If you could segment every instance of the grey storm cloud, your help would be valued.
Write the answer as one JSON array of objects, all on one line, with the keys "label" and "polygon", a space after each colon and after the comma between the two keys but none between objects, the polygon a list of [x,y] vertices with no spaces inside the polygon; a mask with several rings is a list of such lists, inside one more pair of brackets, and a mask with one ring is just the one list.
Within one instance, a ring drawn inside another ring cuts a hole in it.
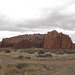
[{"label": "grey storm cloud", "polygon": [[[3,16],[0,16],[0,31],[17,31],[21,32],[30,31],[28,30],[33,31],[37,31],[39,28],[39,30],[44,29],[51,28],[49,29],[54,28],[60,28],[61,29],[73,31],[75,28],[75,14],[71,14],[67,15],[67,13],[65,11],[64,11],[67,7],[72,5],[75,4],[75,1],[73,0],[69,0],[68,4],[67,2],[62,6],[57,8],[53,8],[53,9],[48,8],[48,10],[45,9],[44,12],[48,11],[49,9],[51,11],[47,16],[46,18],[42,18],[33,20],[29,20],[21,22],[14,22],[10,20]],[[66,14],[65,14],[61,13],[61,9],[64,13],[66,13]],[[45,14],[42,16],[45,16],[46,12]]]},{"label": "grey storm cloud", "polygon": [[34,30],[35,27],[35,29],[38,28],[40,29],[45,28],[58,28],[70,30],[74,30],[75,28],[75,14],[71,15],[64,15],[60,13],[59,14],[59,10],[58,12],[53,12],[49,14],[47,18],[35,20],[30,20],[29,22],[29,20],[22,23],[18,23],[10,22],[9,20],[7,21],[1,20],[0,23],[0,31],[5,31],[3,30],[8,31],[23,31]]},{"label": "grey storm cloud", "polygon": [[[12,36],[16,34],[20,34],[18,33],[22,34],[25,33],[23,34],[28,33],[26,34],[30,33],[28,34],[33,33],[45,33],[54,29],[56,29],[59,33],[60,31],[66,34],[70,35],[74,43],[75,41],[75,8],[74,10],[75,6],[75,0],[53,0],[58,2],[53,4],[55,4],[54,6],[52,3],[51,7],[40,9],[41,11],[39,12],[42,12],[40,16],[41,17],[37,19],[33,19],[29,20],[31,19],[26,20],[26,18],[24,21],[24,19],[17,21],[13,20],[15,19],[10,19],[6,16],[0,13],[0,34],[3,36],[0,36],[0,39],[5,37],[5,35],[8,36],[11,34]],[[30,13],[29,11],[28,13]]]},{"label": "grey storm cloud", "polygon": [[[42,29],[43,28],[44,29],[51,28],[49,29],[54,28],[58,28],[66,30],[70,30],[71,31],[75,30],[75,14],[71,14],[67,15],[67,12],[66,14],[65,9],[72,5],[75,5],[75,1],[73,0],[70,1],[70,0],[69,1],[69,2],[64,4],[63,6],[53,9],[51,9],[52,12],[48,14],[49,15],[45,18],[43,18],[36,20],[29,20],[24,22],[26,23],[22,23],[16,26],[23,28],[30,28],[31,29],[38,28]],[[65,14],[61,13],[62,10]],[[43,10],[46,11],[46,10],[47,9]],[[48,10],[50,10],[49,8]],[[44,15],[43,14],[43,16],[44,16]]]},{"label": "grey storm cloud", "polygon": [[58,28],[70,30],[74,30],[75,26],[75,15],[63,15],[58,12],[54,12],[52,13],[47,17],[49,18],[36,20],[28,21],[26,22],[28,23],[16,25],[19,27],[26,28],[49,28],[47,27],[54,28]]}]

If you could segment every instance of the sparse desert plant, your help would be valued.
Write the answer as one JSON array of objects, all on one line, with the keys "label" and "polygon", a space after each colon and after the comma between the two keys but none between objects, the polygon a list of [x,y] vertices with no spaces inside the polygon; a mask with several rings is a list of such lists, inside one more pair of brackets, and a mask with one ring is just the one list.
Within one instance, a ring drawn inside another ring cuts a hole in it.
[{"label": "sparse desert plant", "polygon": [[36,57],[52,57],[52,54],[40,54]]},{"label": "sparse desert plant", "polygon": [[11,51],[9,50],[4,50],[5,53],[11,53]]},{"label": "sparse desert plant", "polygon": [[0,71],[2,69],[2,65],[0,63]]},{"label": "sparse desert plant", "polygon": [[53,70],[53,69],[52,65],[51,67],[48,65],[47,64],[43,64],[43,68],[47,69],[48,70]]},{"label": "sparse desert plant", "polygon": [[38,54],[37,58],[38,57],[44,57],[44,54]]},{"label": "sparse desert plant", "polygon": [[34,51],[29,51],[29,54],[34,54]]},{"label": "sparse desert plant", "polygon": [[52,54],[46,54],[45,57],[52,57]]},{"label": "sparse desert plant", "polygon": [[74,54],[75,52],[75,50],[66,50],[66,53],[69,54]]},{"label": "sparse desert plant", "polygon": [[43,50],[41,50],[37,53],[40,54],[44,54],[46,52]]},{"label": "sparse desert plant", "polygon": [[20,63],[18,64],[17,64],[16,68],[20,69],[28,67],[28,64],[26,63]]},{"label": "sparse desert plant", "polygon": [[53,50],[49,50],[49,52],[57,54],[62,54],[60,55],[69,54],[74,54],[75,53],[75,49],[72,50],[68,49],[57,49]]},{"label": "sparse desert plant", "polygon": [[24,57],[25,56],[22,55],[18,56],[18,59],[23,59]]},{"label": "sparse desert plant", "polygon": [[4,52],[3,51],[0,47],[0,52]]},{"label": "sparse desert plant", "polygon": [[31,57],[26,56],[25,59],[31,59]]},{"label": "sparse desert plant", "polygon": [[[30,63],[26,63],[23,62],[19,63],[11,63],[7,69],[6,70],[6,74],[4,75],[29,75],[31,74],[27,74],[24,72],[30,73],[31,72],[35,72],[41,70],[42,66],[41,64]],[[34,73],[33,75],[35,75]]]}]

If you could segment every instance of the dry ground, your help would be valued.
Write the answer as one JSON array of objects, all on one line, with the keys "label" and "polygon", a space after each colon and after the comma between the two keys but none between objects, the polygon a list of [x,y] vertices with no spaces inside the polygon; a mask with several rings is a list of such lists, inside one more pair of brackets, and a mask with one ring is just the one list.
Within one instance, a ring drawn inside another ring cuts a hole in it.
[{"label": "dry ground", "polygon": [[[6,53],[3,51],[0,52],[0,65],[2,66],[0,70],[0,75],[43,75],[41,74],[46,75],[75,75],[75,54],[63,54],[65,55],[52,53],[49,54],[52,54],[52,57],[37,57],[38,53],[37,52],[30,54],[27,52],[23,52],[25,51],[17,50],[19,51],[14,52],[16,51],[11,51],[11,53]],[[22,63],[28,64],[28,66],[23,65],[25,66],[20,65],[22,66],[21,67],[20,69],[16,67],[18,64],[22,64]],[[24,56],[24,58],[20,59],[19,60],[18,56]],[[26,59],[25,57],[30,57],[30,59]],[[49,53],[50,52],[47,52],[45,53]]]}]

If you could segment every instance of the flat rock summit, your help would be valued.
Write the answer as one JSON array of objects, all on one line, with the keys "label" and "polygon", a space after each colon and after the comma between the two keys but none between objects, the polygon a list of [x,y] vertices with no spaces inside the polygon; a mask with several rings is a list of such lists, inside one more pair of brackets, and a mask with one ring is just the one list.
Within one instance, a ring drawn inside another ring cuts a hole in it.
[{"label": "flat rock summit", "polygon": [[52,49],[75,49],[75,43],[74,45],[70,37],[68,37],[70,36],[62,33],[58,33],[56,30],[52,30],[54,31],[49,32],[46,34],[40,34],[26,35],[22,35],[9,38],[5,38],[1,41],[0,46],[2,48],[7,47],[11,47],[15,49],[26,48],[37,48]]}]

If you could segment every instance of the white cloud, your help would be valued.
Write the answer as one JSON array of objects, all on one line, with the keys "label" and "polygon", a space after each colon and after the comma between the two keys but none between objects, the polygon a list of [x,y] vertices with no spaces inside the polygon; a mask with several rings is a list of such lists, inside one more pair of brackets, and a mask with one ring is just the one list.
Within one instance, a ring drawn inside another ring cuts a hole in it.
[{"label": "white cloud", "polygon": [[[57,9],[58,9],[64,6],[65,5],[67,5],[67,3],[70,3],[74,0],[0,0],[0,12],[6,16],[11,19],[15,19],[15,20],[19,19],[17,20],[21,19],[19,20],[24,19],[36,19],[42,17],[41,15],[44,13],[40,10],[45,9],[49,8],[51,11]],[[46,12],[45,14],[47,14]]]},{"label": "white cloud", "polygon": [[72,38],[73,41],[75,41],[74,37],[75,33],[75,9],[74,11],[75,5],[75,0],[0,0],[0,33],[2,33],[0,38],[13,36],[16,35],[26,33],[39,33],[37,32],[43,33],[47,33],[45,32],[50,31],[54,29],[55,29],[60,32],[61,30],[64,33],[69,34]]}]

